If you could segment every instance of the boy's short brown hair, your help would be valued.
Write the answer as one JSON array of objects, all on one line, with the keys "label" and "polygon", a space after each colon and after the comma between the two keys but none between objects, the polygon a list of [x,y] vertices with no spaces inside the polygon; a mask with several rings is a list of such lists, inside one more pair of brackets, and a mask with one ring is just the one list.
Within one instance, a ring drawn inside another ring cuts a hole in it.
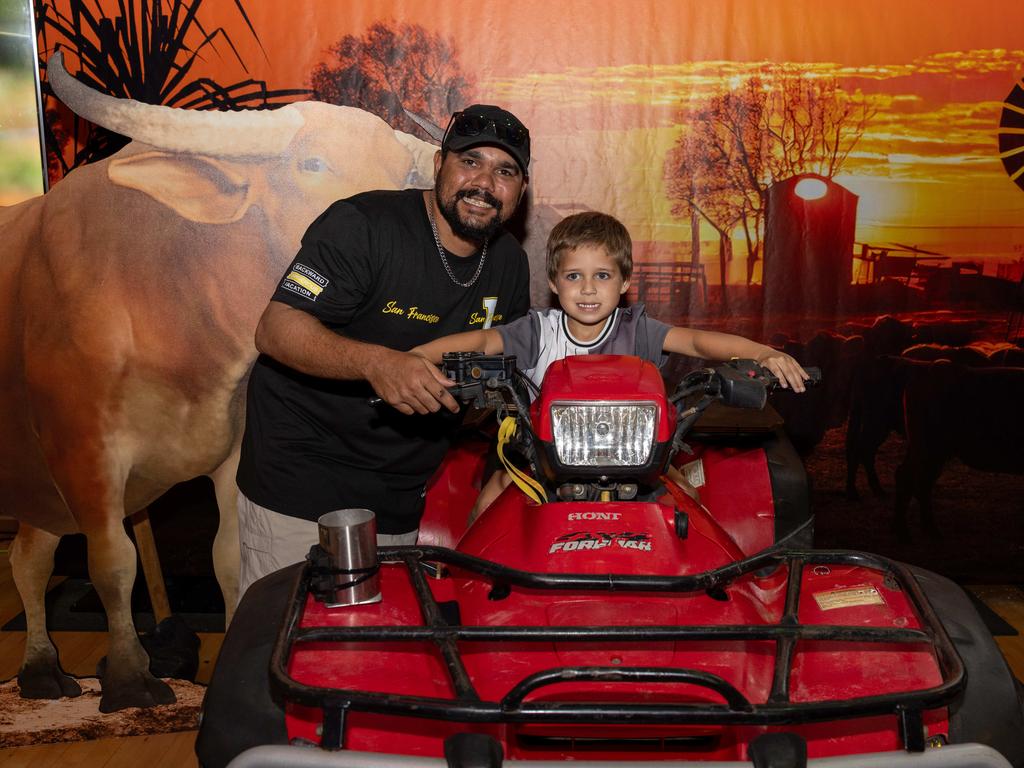
[{"label": "boy's short brown hair", "polygon": [[633,267],[631,238],[625,226],[614,217],[604,213],[593,211],[588,211],[568,216],[559,222],[550,232],[547,243],[546,258],[548,278],[552,281],[556,279],[562,254],[584,245],[595,245],[602,246],[617,265],[624,281],[630,279]]}]

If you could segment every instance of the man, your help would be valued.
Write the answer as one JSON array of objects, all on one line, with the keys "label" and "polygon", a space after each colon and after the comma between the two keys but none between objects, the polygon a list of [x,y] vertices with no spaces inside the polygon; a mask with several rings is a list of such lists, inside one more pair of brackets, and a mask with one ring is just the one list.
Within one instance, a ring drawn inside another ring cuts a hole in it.
[{"label": "man", "polygon": [[[525,314],[529,306],[528,262],[520,244],[502,228],[525,194],[530,156],[529,132],[513,114],[492,105],[474,105],[453,115],[435,158],[435,189],[367,192],[333,204],[307,230],[300,249],[259,322],[255,342],[260,354],[249,381],[246,424],[238,473],[241,556],[240,595],[257,578],[302,559],[317,540],[316,518],[337,508],[362,507],[376,512],[379,544],[415,544],[427,481],[444,457],[459,406],[446,388],[451,383],[434,365],[406,350],[446,334],[508,322]],[[384,403],[371,405],[375,393]]]}]

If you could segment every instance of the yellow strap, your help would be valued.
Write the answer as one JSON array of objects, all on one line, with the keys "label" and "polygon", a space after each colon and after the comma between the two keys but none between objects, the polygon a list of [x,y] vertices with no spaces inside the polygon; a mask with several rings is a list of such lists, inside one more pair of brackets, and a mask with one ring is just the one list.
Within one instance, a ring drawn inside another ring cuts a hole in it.
[{"label": "yellow strap", "polygon": [[542,485],[537,481],[512,464],[505,454],[504,449],[516,432],[517,424],[514,417],[506,416],[499,427],[497,447],[498,455],[503,465],[518,488],[522,491],[532,500],[538,504],[547,503],[546,494]]}]

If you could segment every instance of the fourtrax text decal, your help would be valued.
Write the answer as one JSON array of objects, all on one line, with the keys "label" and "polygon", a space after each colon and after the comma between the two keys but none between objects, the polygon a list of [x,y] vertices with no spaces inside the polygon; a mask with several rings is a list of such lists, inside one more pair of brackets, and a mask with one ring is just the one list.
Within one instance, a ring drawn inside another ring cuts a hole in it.
[{"label": "fourtrax text decal", "polygon": [[596,550],[612,546],[641,551],[651,551],[652,545],[649,534],[645,533],[624,532],[574,531],[558,537],[551,545],[549,553]]}]

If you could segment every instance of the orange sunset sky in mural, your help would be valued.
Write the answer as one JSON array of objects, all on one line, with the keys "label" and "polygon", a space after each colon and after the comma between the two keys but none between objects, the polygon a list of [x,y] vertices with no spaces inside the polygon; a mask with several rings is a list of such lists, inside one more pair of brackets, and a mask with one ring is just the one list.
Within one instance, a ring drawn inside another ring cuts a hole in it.
[{"label": "orange sunset sky in mural", "polygon": [[996,139],[1002,102],[1024,73],[1024,3],[1013,1],[965,3],[948,0],[788,0],[770,3],[751,0],[525,0],[483,3],[455,0],[442,4],[417,0],[306,0],[292,3],[242,2],[267,54],[247,35],[234,2],[205,1],[201,13],[204,25],[227,28],[253,76],[265,79],[272,88],[308,86],[309,72],[328,55],[327,48],[345,34],[361,35],[373,21],[405,21],[450,37],[478,100],[506,104],[529,124],[534,137],[533,191],[538,200],[607,209],[623,218],[639,240],[688,240],[689,224],[672,216],[662,180],[664,157],[678,134],[679,110],[756,72],[766,62],[792,65],[812,76],[836,76],[847,90],[865,93],[876,113],[837,180],[860,195],[857,237],[867,242],[909,242],[955,254],[1008,258],[1024,257],[1024,192],[1009,180],[999,160]]}]

